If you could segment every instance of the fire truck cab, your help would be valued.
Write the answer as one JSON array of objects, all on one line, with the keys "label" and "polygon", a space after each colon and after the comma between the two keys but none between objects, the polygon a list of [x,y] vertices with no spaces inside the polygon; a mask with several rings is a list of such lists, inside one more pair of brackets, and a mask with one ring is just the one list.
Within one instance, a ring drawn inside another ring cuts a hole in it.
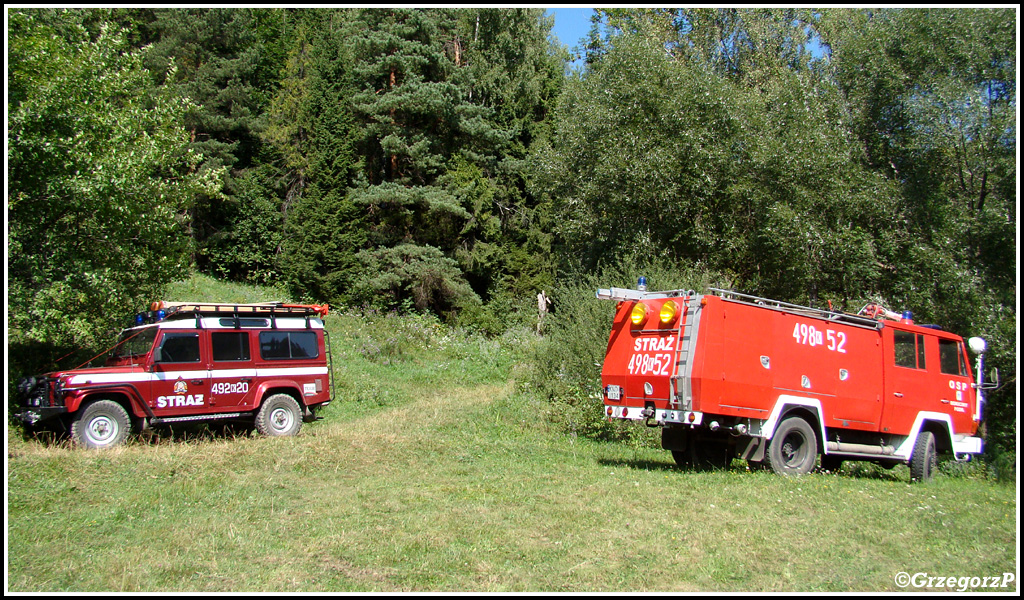
[{"label": "fire truck cab", "polygon": [[173,423],[222,420],[249,421],[262,434],[270,436],[296,435],[304,422],[315,421],[317,411],[331,402],[329,342],[321,318],[327,314],[328,306],[275,303],[229,305],[189,302],[154,302],[150,311],[136,315],[135,326],[124,330],[102,366],[59,371],[21,380],[18,385],[20,412],[17,417],[29,427],[58,421],[68,428],[75,443],[88,448],[107,448],[121,443],[130,432]]},{"label": "fire truck cab", "polygon": [[[638,290],[612,288],[598,291],[598,298],[616,300],[617,306],[602,371],[603,401],[608,418],[646,421],[649,426],[662,428],[662,444],[680,465],[723,468],[738,456],[756,467],[769,467],[779,474],[804,474],[815,468],[819,455],[824,468],[837,469],[844,460],[867,460],[883,465],[909,464],[913,480],[929,480],[937,464],[937,453],[949,453],[961,461],[982,452],[982,439],[976,435],[982,417],[984,384],[974,379],[963,338],[932,326],[914,325],[910,313],[896,314],[871,304],[856,315],[795,305],[718,289],[702,294],[682,290],[647,292],[642,280]],[[972,337],[969,348],[978,355],[977,372],[981,378],[984,340]]]}]

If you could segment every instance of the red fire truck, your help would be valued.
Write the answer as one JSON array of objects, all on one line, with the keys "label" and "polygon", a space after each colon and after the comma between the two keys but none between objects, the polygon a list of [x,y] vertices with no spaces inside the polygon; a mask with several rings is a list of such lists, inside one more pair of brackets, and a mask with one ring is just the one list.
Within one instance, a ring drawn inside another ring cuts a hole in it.
[{"label": "red fire truck", "polygon": [[329,345],[321,317],[327,314],[328,306],[273,303],[232,305],[189,302],[157,302],[135,318],[135,326],[124,330],[101,367],[78,368],[24,379],[18,384],[20,420],[29,426],[59,422],[69,429],[74,442],[88,448],[105,448],[120,444],[131,431],[176,423],[219,420],[240,420],[254,423],[259,433],[270,436],[294,435],[331,401]]},{"label": "red fire truck", "polygon": [[[982,439],[976,436],[983,408],[982,382],[973,379],[963,338],[932,326],[914,325],[910,313],[896,314],[871,304],[857,315],[799,306],[718,289],[702,294],[681,290],[648,293],[642,277],[639,289],[598,289],[597,297],[618,301],[601,376],[606,417],[643,421],[662,430],[662,445],[681,466],[725,467],[737,456],[755,467],[769,467],[779,474],[805,474],[815,467],[820,454],[822,467],[837,470],[843,460],[868,460],[888,467],[908,463],[914,480],[927,480],[936,467],[937,453],[949,453],[962,460],[982,451]],[[969,346],[978,356],[977,371],[981,379],[984,339],[970,338]]]}]

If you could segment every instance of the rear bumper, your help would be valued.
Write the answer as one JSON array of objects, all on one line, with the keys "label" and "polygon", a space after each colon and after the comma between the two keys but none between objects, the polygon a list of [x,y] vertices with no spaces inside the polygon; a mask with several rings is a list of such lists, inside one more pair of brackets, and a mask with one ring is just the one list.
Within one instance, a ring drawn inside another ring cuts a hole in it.
[{"label": "rear bumper", "polygon": [[652,420],[657,423],[672,423],[688,425],[702,425],[703,413],[690,411],[657,409],[652,412],[642,407],[634,407],[606,405],[605,413],[607,417],[614,418],[636,420]]}]

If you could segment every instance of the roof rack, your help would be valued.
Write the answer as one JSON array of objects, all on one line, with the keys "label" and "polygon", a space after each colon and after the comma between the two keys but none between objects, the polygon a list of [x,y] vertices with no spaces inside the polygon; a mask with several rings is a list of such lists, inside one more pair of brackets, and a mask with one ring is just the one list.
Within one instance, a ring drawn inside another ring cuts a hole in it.
[{"label": "roof rack", "polygon": [[716,288],[707,288],[724,299],[756,305],[793,314],[839,322],[875,329],[879,329],[883,327],[882,323],[874,318],[829,310],[803,306],[745,294],[733,291]]},{"label": "roof rack", "polygon": [[151,312],[165,311],[165,318],[187,316],[192,316],[196,314],[213,315],[271,315],[275,316],[296,315],[309,317],[315,315],[322,317],[327,316],[329,308],[327,304],[319,305],[293,304],[281,302],[253,303],[235,303],[231,304],[219,303],[155,301],[150,305]]}]

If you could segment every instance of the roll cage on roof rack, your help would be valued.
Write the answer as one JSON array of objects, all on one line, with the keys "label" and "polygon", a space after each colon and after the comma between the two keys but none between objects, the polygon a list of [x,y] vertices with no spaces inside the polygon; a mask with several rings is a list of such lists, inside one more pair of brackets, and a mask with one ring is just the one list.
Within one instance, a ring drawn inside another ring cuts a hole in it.
[{"label": "roll cage on roof rack", "polygon": [[178,302],[156,301],[151,304],[150,311],[135,315],[135,325],[188,318],[196,318],[196,328],[201,328],[201,316],[222,316],[234,318],[237,328],[241,317],[265,316],[270,318],[271,328],[276,328],[276,317],[293,316],[304,317],[309,328],[309,319],[315,316],[321,318],[327,316],[329,308],[328,304],[318,305],[290,304],[282,302],[226,304],[222,303]]}]

